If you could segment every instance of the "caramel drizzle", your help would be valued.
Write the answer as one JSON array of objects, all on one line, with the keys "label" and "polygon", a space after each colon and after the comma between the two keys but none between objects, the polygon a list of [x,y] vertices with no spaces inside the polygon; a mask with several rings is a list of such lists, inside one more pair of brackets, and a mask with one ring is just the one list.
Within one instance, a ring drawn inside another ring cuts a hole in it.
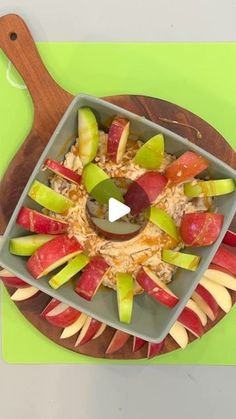
[{"label": "caramel drizzle", "polygon": [[197,139],[202,139],[202,135],[200,131],[195,127],[191,125],[174,120],[171,120],[167,118],[161,117],[159,117],[157,118],[163,122],[169,123],[172,124],[184,126],[189,128],[195,131]]}]

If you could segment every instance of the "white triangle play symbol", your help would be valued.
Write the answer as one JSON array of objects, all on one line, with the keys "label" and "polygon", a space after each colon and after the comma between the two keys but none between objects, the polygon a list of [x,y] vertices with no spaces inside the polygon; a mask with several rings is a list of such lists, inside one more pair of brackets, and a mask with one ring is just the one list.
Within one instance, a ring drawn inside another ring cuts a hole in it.
[{"label": "white triangle play symbol", "polygon": [[121,218],[125,215],[129,213],[130,213],[130,209],[128,206],[113,198],[110,198],[108,204],[108,220],[111,222],[113,222]]}]

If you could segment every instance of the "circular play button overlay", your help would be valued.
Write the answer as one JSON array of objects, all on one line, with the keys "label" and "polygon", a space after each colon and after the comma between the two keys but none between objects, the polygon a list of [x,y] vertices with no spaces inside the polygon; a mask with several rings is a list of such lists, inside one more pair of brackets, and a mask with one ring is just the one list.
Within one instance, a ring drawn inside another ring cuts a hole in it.
[{"label": "circular play button overlay", "polygon": [[128,240],[134,237],[144,229],[148,221],[149,217],[150,199],[142,187],[131,180],[123,177],[106,179],[100,182],[93,188],[89,192],[89,196],[86,203],[87,217],[90,224],[93,227],[97,234],[111,240]]}]

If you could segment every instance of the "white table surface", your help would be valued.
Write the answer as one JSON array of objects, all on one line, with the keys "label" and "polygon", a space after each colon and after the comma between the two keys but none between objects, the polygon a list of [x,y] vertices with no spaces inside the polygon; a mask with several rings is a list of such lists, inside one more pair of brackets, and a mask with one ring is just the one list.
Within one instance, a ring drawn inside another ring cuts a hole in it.
[{"label": "white table surface", "polygon": [[[235,407],[235,369],[231,367],[163,366],[116,366],[42,365],[38,366],[8,365],[0,360],[0,419],[123,419],[130,418],[141,419],[150,417],[183,419],[192,418],[230,418],[234,416]],[[210,42],[236,40],[236,0],[121,0],[117,2],[110,0],[0,0],[0,13],[15,12],[22,14],[29,24],[36,40],[47,41],[177,41]]]}]

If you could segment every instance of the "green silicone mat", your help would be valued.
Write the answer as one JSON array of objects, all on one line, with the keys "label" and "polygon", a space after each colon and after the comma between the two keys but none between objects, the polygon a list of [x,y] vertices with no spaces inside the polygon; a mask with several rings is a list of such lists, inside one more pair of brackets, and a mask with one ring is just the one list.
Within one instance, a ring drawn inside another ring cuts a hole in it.
[{"label": "green silicone mat", "polygon": [[[215,127],[236,150],[236,43],[200,44],[143,44],[58,43],[39,43],[38,47],[46,65],[53,76],[63,87],[74,94],[84,92],[99,96],[122,94],[139,94],[158,97],[180,105],[197,114]],[[149,361],[120,361],[97,359],[79,355],[58,346],[39,333],[31,324],[27,322],[11,301],[2,285],[2,358],[9,363],[70,363],[93,364],[183,364],[236,365],[236,336],[235,332],[236,316],[236,307],[212,330],[183,350],[161,356]],[[17,149],[28,133],[33,119],[33,109],[30,96],[23,82],[12,67],[8,60],[0,50],[0,174],[2,175]]]}]

